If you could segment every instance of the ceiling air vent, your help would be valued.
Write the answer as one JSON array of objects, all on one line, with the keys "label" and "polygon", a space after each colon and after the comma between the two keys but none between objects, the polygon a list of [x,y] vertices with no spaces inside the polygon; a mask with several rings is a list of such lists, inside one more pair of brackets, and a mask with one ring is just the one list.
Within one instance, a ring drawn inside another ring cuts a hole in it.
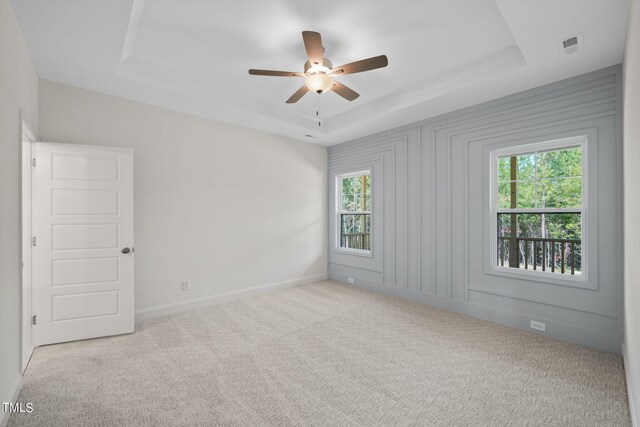
[{"label": "ceiling air vent", "polygon": [[563,41],[563,48],[567,49],[568,48],[569,48],[578,44],[578,41],[577,36],[574,36],[568,39],[564,40]]},{"label": "ceiling air vent", "polygon": [[583,37],[582,32],[560,41],[560,47],[563,54],[568,55],[583,50]]}]

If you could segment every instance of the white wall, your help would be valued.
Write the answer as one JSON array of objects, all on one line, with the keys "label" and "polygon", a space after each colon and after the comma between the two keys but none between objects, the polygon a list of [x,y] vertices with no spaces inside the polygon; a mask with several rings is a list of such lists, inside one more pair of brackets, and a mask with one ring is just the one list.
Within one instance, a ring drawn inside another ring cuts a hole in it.
[{"label": "white wall", "polygon": [[[326,278],[326,148],[233,126],[102,94],[46,81],[40,81],[40,141],[134,147],[135,272],[135,307],[139,311],[170,304],[235,292],[269,284],[306,282]],[[183,278],[191,281],[191,292],[180,291],[180,282]]]},{"label": "white wall", "polygon": [[[7,402],[13,398],[21,380],[20,369],[20,218],[20,143],[21,136],[20,112],[22,108],[22,118],[35,130],[37,125],[38,79],[21,33],[8,0],[0,0],[0,402]],[[0,411],[0,425],[8,419],[4,413]]]},{"label": "white wall", "polygon": [[624,195],[625,205],[624,214],[625,240],[624,245],[625,265],[625,365],[627,372],[627,380],[630,396],[630,405],[635,417],[635,425],[640,425],[640,365],[640,261],[640,201],[640,137],[640,0],[632,0],[629,18],[628,32],[623,65],[624,133]]}]

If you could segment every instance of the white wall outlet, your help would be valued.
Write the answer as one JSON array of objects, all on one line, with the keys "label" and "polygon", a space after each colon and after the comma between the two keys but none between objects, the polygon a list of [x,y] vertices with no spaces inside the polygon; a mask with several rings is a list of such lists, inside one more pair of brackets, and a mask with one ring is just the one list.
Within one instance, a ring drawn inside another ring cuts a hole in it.
[{"label": "white wall outlet", "polygon": [[354,278],[348,277],[347,280],[348,283],[352,284],[356,283],[355,282]]},{"label": "white wall outlet", "polygon": [[531,329],[539,330],[540,331],[546,331],[546,324],[544,323],[531,320],[530,325]]},{"label": "white wall outlet", "polygon": [[184,280],[182,281],[181,282],[181,290],[184,291],[189,291],[190,289],[191,283],[190,285],[190,280]]}]

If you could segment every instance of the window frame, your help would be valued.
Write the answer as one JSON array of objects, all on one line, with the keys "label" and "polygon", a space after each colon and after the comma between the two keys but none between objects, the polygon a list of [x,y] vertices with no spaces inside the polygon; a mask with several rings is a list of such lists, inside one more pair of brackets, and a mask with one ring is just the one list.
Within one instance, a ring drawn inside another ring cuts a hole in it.
[{"label": "window frame", "polygon": [[[336,194],[335,201],[336,212],[335,213],[335,250],[341,253],[369,257],[373,257],[374,237],[374,192],[373,171],[371,167],[353,172],[341,173],[335,175]],[[369,227],[370,231],[369,236],[370,245],[371,249],[367,250],[362,249],[346,248],[341,246],[341,235],[342,227],[341,214],[369,214]],[[369,196],[369,211],[357,211],[351,212],[342,210],[342,183],[343,179],[363,175],[368,175],[369,177],[371,190]]]},{"label": "window frame", "polygon": [[[515,145],[502,148],[497,148],[490,151],[489,208],[490,212],[489,243],[490,256],[487,273],[496,275],[555,284],[589,288],[588,283],[588,273],[590,269],[589,237],[590,231],[588,227],[589,219],[588,181],[590,175],[588,157],[589,135],[579,135],[565,138]],[[497,227],[498,213],[561,213],[564,212],[581,212],[581,274],[577,275],[552,273],[548,271],[518,269],[506,266],[500,266],[497,259],[494,255],[498,244]],[[581,146],[582,154],[582,208],[498,208],[498,186],[499,182],[498,169],[498,158],[522,155],[533,152],[562,150]]]}]

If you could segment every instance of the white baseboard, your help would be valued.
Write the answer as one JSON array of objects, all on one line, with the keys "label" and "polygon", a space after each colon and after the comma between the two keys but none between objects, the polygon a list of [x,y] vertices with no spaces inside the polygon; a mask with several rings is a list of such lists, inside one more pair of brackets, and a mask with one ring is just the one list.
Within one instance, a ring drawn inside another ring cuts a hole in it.
[{"label": "white baseboard", "polygon": [[23,348],[22,353],[22,373],[24,374],[25,371],[32,356],[34,351],[34,347],[29,347],[27,348]]},{"label": "white baseboard", "polygon": [[629,366],[627,350],[625,343],[622,344],[622,349],[624,364],[626,380],[629,405],[630,412],[632,424],[633,427],[640,427],[639,420],[639,415],[637,411],[639,408],[635,408],[635,402],[634,398],[638,390],[633,390],[633,384],[630,377],[629,372]]},{"label": "white baseboard", "polygon": [[[11,398],[10,403],[16,403],[22,389],[23,383],[23,378],[20,374],[17,381],[14,385]],[[0,427],[5,427],[7,424],[11,415],[11,412],[5,412],[0,406]]]},{"label": "white baseboard", "polygon": [[196,308],[208,306],[239,299],[284,289],[295,286],[313,283],[327,279],[327,274],[322,274],[298,278],[280,282],[262,285],[236,291],[227,292],[219,294],[153,307],[137,310],[135,312],[135,322],[143,320],[181,312]]},{"label": "white baseboard", "polygon": [[[564,341],[599,349],[617,354],[621,352],[620,343],[617,336],[548,318],[544,319],[547,326],[547,332],[537,332],[531,331],[529,326],[532,316],[528,314],[517,312],[505,307],[500,308],[438,295],[428,292],[423,292],[413,289],[399,287],[351,274],[348,276],[340,272],[329,271],[329,279],[342,283],[349,286],[354,286],[380,293],[432,306],[489,321],[556,338]],[[355,284],[351,285],[347,283],[347,277],[355,278]]]}]

